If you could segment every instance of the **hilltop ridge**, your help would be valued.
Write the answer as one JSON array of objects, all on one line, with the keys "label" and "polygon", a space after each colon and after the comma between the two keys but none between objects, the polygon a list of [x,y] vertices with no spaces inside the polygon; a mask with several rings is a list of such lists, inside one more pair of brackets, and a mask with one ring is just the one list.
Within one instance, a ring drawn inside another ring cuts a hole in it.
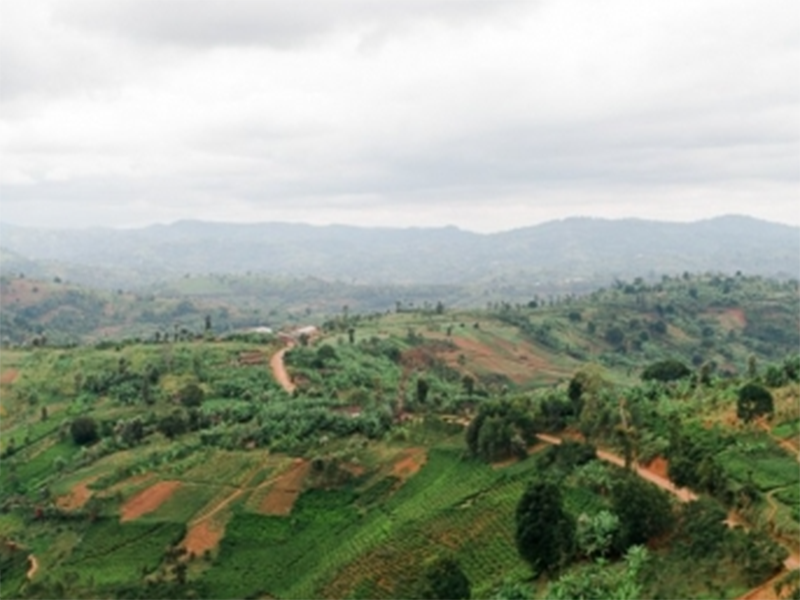
[{"label": "hilltop ridge", "polygon": [[136,229],[39,230],[0,223],[0,270],[6,275],[23,269],[45,277],[59,271],[69,273],[70,280],[95,286],[129,289],[185,275],[222,273],[290,277],[312,276],[329,281],[374,284],[492,284],[525,276],[554,281],[565,279],[592,279],[596,284],[638,275],[712,271],[796,278],[800,270],[800,228],[738,216],[727,216],[691,223],[662,222],[631,219],[617,220],[577,217],[491,234],[478,234],[453,227],[431,228],[369,228],[341,225],[320,226],[286,223],[235,224],[185,221]]}]

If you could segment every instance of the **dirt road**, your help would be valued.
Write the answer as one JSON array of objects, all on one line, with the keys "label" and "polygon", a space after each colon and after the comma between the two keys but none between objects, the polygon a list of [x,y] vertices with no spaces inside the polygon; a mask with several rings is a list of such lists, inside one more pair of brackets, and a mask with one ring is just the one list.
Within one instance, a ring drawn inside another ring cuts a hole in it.
[{"label": "dirt road", "polygon": [[30,566],[26,574],[27,579],[30,580],[34,577],[37,572],[39,568],[39,564],[37,559],[32,553],[28,557],[28,561],[30,562]]},{"label": "dirt road", "polygon": [[281,386],[287,393],[292,394],[296,387],[292,381],[285,367],[284,360],[284,354],[294,346],[290,343],[285,347],[274,354],[270,360],[270,366],[275,378]]},{"label": "dirt road", "polygon": [[[688,502],[697,499],[697,495],[685,488],[679,488],[672,483],[669,479],[651,471],[641,465],[635,464],[634,469],[638,476],[647,480],[675,496],[682,502]],[[624,467],[625,463],[623,458],[607,451],[598,449],[597,454],[598,458],[606,462],[608,462],[620,467]],[[551,435],[543,434],[537,434],[538,439],[551,444],[561,444],[561,439]]]},{"label": "dirt road", "polygon": [[[784,570],[756,588],[752,589],[737,600],[770,600],[777,597],[773,588],[774,583],[790,571],[800,568],[800,555],[794,550],[783,545],[780,539],[775,539],[776,542],[786,547],[790,554],[784,562]],[[678,488],[669,479],[655,473],[637,464],[634,469],[637,475],[649,481],[675,496],[682,502],[694,501],[699,497],[691,491],[685,488]],[[603,450],[597,450],[597,456],[602,460],[624,468],[624,458]],[[538,438],[547,443],[557,445],[563,443],[560,438],[545,434],[537,434]],[[737,518],[727,520],[730,527],[739,523],[738,515],[733,515]]]}]

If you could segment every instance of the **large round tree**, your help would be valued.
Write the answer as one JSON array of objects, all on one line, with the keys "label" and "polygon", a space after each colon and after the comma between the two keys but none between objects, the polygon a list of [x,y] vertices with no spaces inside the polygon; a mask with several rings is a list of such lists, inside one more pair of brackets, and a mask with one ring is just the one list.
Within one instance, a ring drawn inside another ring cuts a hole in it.
[{"label": "large round tree", "polygon": [[91,445],[99,439],[97,424],[93,418],[86,416],[79,416],[70,424],[70,432],[75,444],[80,445]]},{"label": "large round tree", "polygon": [[558,486],[548,481],[534,481],[525,491],[518,504],[516,512],[516,545],[521,556],[530,564],[534,571],[552,574],[569,561],[574,551],[575,539],[575,524],[573,518],[564,510],[561,493]]},{"label": "large round tree", "polygon": [[766,388],[756,383],[751,382],[743,386],[739,391],[737,405],[737,415],[741,420],[750,421],[755,418],[764,414],[771,414],[774,410],[774,404],[772,395]]}]

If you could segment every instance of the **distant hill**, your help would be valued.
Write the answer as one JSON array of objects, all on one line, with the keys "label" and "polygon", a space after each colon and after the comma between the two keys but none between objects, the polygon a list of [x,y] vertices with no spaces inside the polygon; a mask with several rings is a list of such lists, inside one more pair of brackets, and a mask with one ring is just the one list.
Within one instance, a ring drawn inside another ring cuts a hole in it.
[{"label": "distant hill", "polygon": [[800,228],[766,222],[746,217],[727,216],[688,224],[634,220],[575,218],[494,234],[476,234],[452,227],[396,229],[275,223],[253,224],[230,224],[186,221],[137,229],[40,230],[0,224],[0,269],[6,276],[22,269],[32,269],[38,274],[58,274],[83,284],[129,289],[190,274],[253,274],[288,277],[314,277],[332,281],[375,284],[460,284],[512,285],[522,276],[552,282],[593,280],[592,286],[618,278],[707,271],[797,278],[800,269]]}]

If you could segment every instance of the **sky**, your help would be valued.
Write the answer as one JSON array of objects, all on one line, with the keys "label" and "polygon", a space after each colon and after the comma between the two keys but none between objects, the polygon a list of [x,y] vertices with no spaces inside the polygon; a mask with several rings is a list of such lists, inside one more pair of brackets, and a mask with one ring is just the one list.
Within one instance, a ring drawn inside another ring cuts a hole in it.
[{"label": "sky", "polygon": [[0,221],[36,227],[133,227],[191,219],[243,222],[283,221],[408,227],[453,225],[480,232],[505,230],[572,216],[633,217],[684,222],[737,213],[800,226],[800,3],[793,0],[327,0],[0,0]]}]

